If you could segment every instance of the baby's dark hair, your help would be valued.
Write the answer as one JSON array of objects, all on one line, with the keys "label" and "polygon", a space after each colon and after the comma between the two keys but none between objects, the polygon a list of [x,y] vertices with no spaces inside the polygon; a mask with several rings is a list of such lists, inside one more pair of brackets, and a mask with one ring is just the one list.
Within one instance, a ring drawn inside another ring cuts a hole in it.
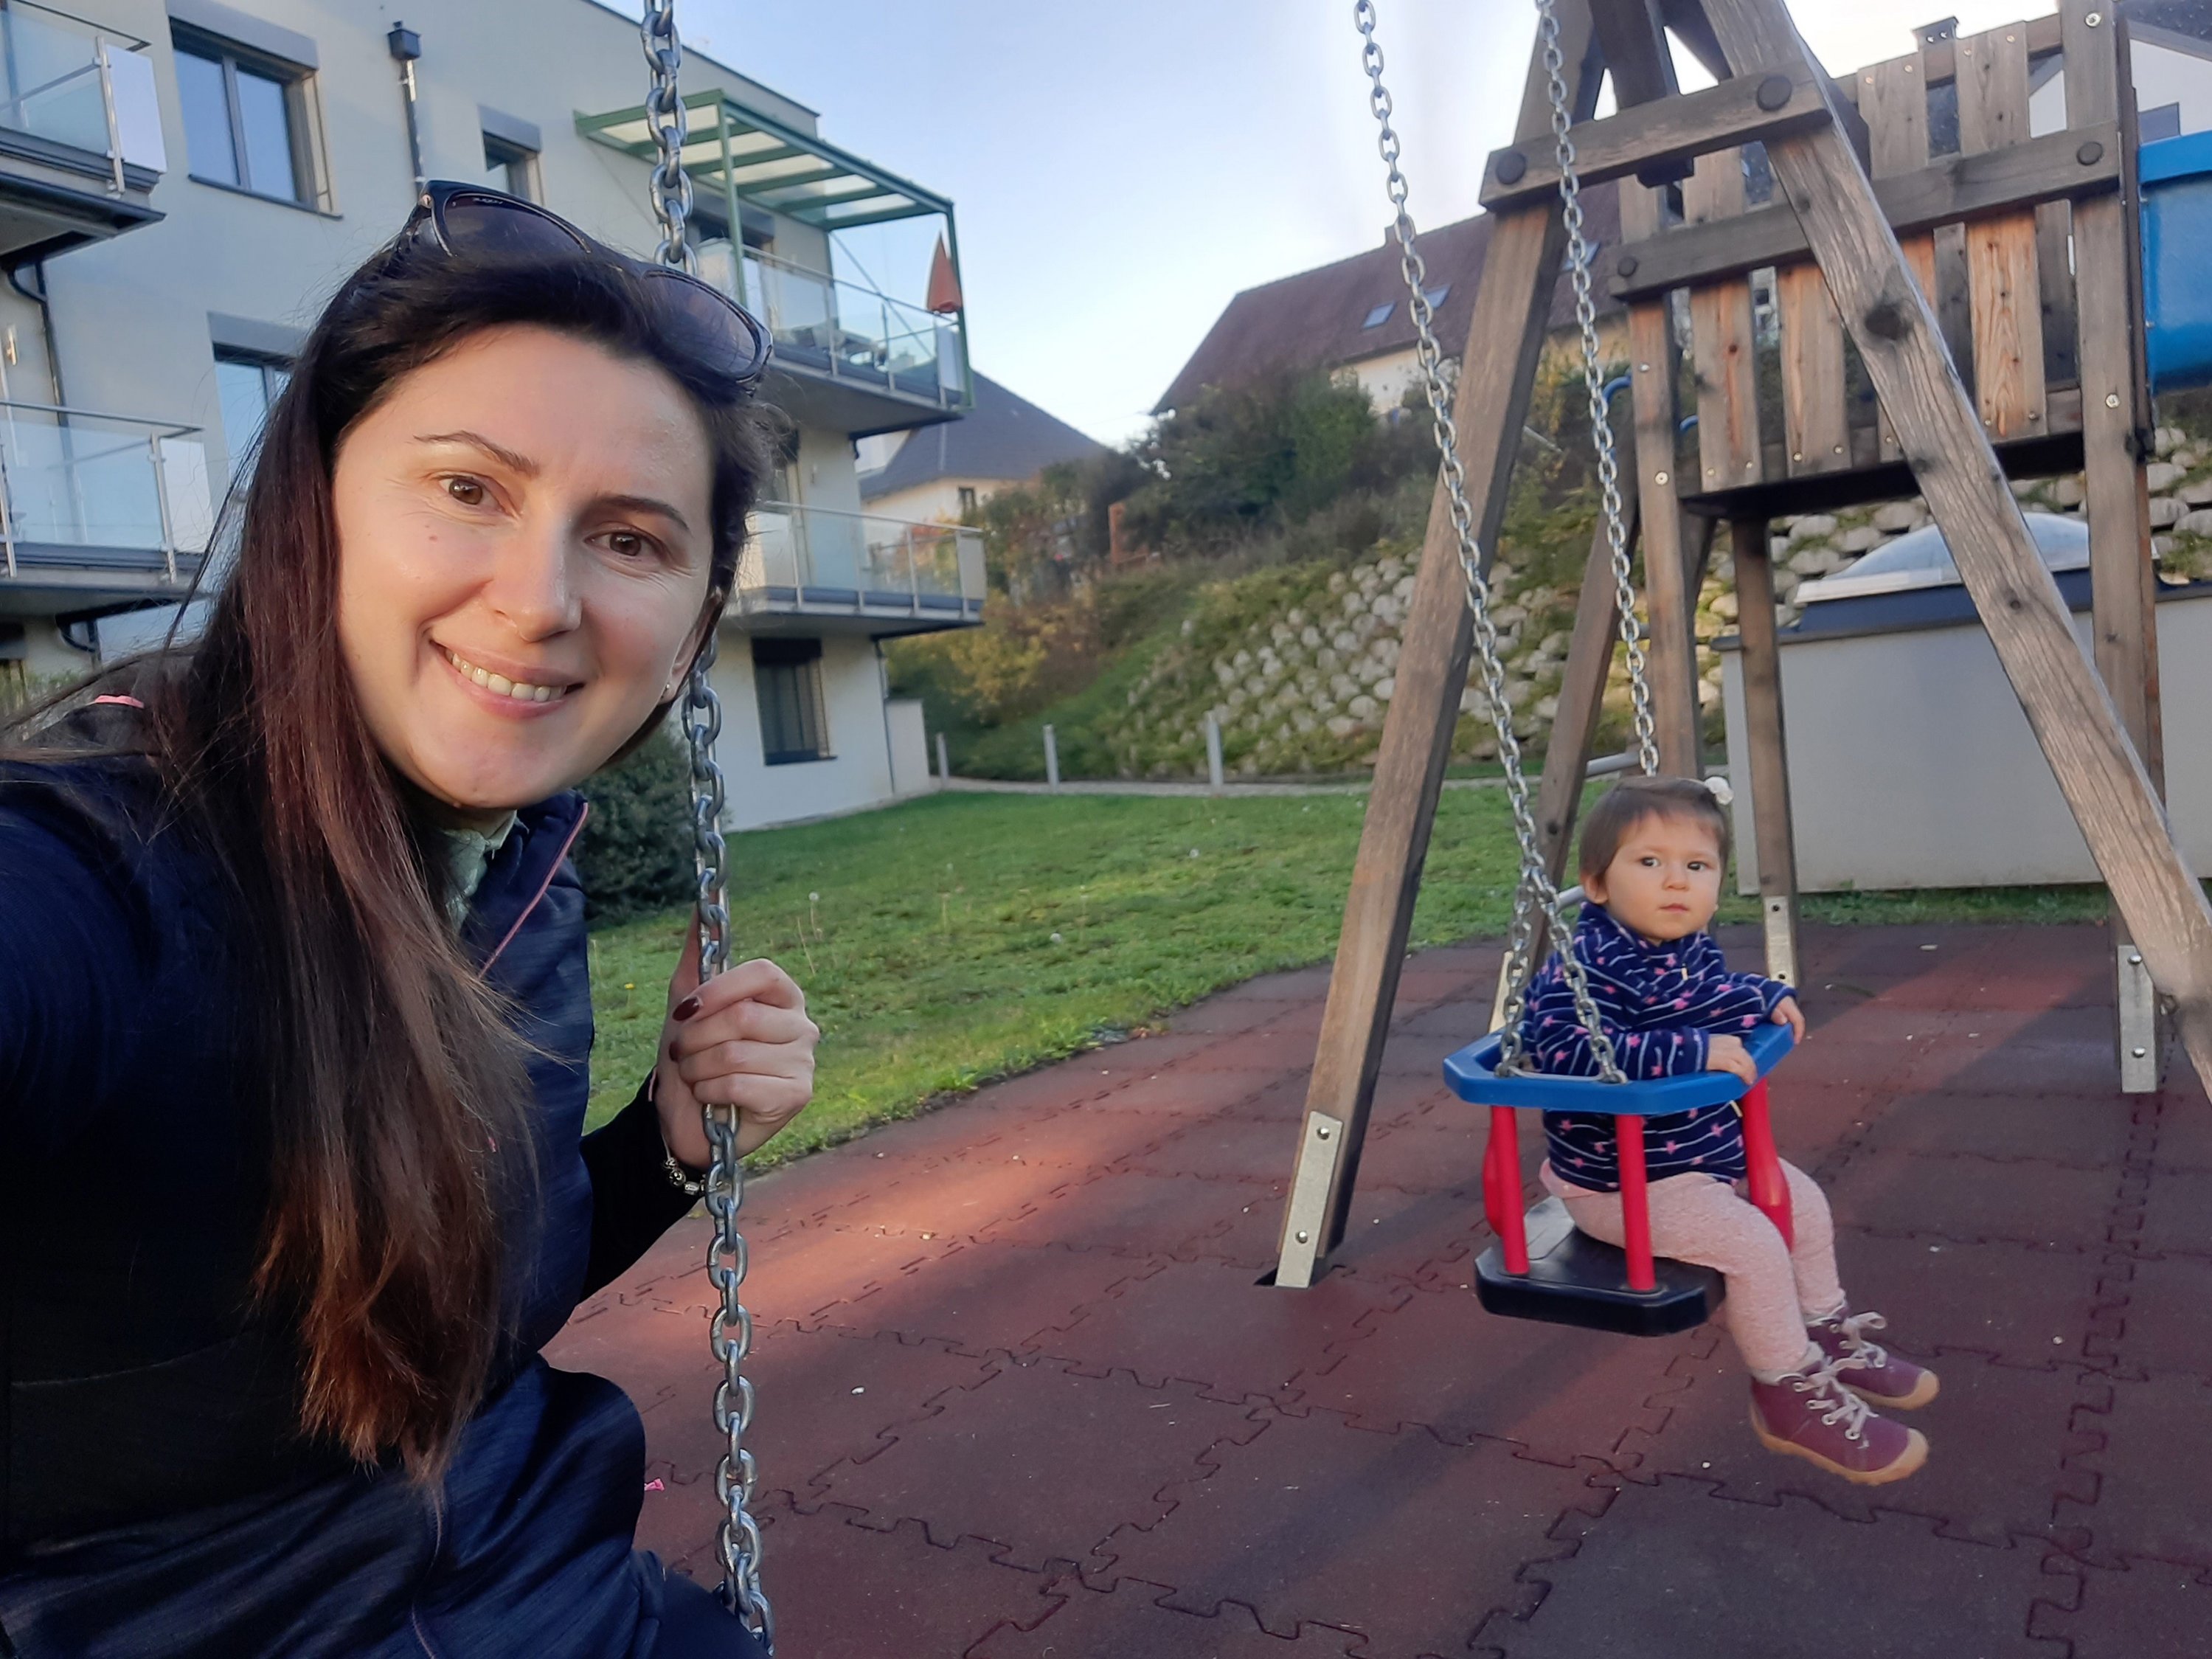
[{"label": "baby's dark hair", "polygon": [[1705,783],[1693,778],[1635,775],[1621,780],[1594,805],[1585,819],[1580,839],[1578,872],[1584,884],[1608,870],[1622,843],[1637,825],[1655,816],[1691,820],[1712,830],[1717,838],[1721,864],[1726,866],[1732,842],[1732,825],[1729,815]]}]

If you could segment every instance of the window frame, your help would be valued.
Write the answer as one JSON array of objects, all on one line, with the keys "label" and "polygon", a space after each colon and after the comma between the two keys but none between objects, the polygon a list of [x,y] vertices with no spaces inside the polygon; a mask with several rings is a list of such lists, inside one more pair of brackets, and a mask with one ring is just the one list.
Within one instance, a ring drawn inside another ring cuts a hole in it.
[{"label": "window frame", "polygon": [[[541,152],[486,128],[481,131],[488,178],[495,165],[501,172],[504,182],[496,186],[533,204],[544,204],[544,197],[539,163]],[[522,189],[514,189],[519,169]]]},{"label": "window frame", "polygon": [[[318,113],[313,93],[315,70],[261,52],[241,43],[179,25],[172,29],[173,52],[216,64],[221,71],[234,170],[240,175],[237,182],[211,177],[198,169],[186,125],[186,177],[207,186],[314,211],[329,211],[328,192],[319,157]],[[288,195],[258,187],[251,182],[252,168],[238,82],[240,71],[277,83],[281,89],[295,193]]]},{"label": "window frame", "polygon": [[221,412],[220,373],[224,365],[257,369],[261,376],[263,396],[263,419],[252,434],[240,443],[229,430],[227,418],[222,423],[225,457],[232,479],[241,477],[244,462],[258,454],[258,446],[266,428],[266,417],[282,388],[270,386],[271,374],[283,374],[288,380],[294,367],[292,359],[262,351],[217,343],[211,353],[217,374],[217,404]]},{"label": "window frame", "polygon": [[[823,673],[823,641],[818,638],[805,639],[756,635],[750,641],[755,678],[756,708],[764,766],[779,766],[832,761],[836,758],[831,740]],[[796,676],[798,729],[795,732],[781,729],[782,700],[773,694],[776,677],[787,674]],[[777,746],[778,740],[796,738],[799,746]]]}]

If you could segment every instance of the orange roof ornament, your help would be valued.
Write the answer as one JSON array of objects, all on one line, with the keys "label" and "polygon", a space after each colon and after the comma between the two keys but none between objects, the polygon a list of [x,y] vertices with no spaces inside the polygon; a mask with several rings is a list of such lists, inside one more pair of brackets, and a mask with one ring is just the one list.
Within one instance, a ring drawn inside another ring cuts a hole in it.
[{"label": "orange roof ornament", "polygon": [[925,307],[930,313],[941,315],[957,313],[964,310],[964,300],[945,238],[940,234],[934,249],[926,291]]}]

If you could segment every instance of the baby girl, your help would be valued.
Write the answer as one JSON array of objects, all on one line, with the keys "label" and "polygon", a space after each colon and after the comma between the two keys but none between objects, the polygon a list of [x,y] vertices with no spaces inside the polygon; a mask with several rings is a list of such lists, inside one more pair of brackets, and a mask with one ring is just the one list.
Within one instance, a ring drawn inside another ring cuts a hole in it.
[{"label": "baby girl", "polygon": [[[1794,1248],[1741,1192],[1747,1167],[1741,1113],[1733,1103],[1648,1118],[1644,1127],[1652,1249],[1656,1255],[1717,1268],[1726,1278],[1728,1323],[1751,1374],[1751,1425],[1768,1448],[1802,1457],[1856,1484],[1881,1484],[1908,1477],[1926,1460],[1925,1437],[1873,1411],[1915,1409],[1936,1397],[1937,1377],[1868,1340],[1881,1316],[1850,1313],[1837,1274],[1831,1212],[1818,1185],[1784,1162],[1793,1210]],[[1682,778],[1634,777],[1616,785],[1589,812],[1580,842],[1580,876],[1586,900],[1572,943],[1620,1068],[1632,1079],[1715,1070],[1758,1080],[1741,1035],[1766,1022],[1789,1024],[1802,1040],[1805,1022],[1787,983],[1729,971],[1707,928],[1717,907],[1730,839],[1730,820],[1705,784]],[[1540,1177],[1582,1231],[1619,1246],[1624,1240],[1613,1117],[1599,1114],[1546,1113],[1548,1156]],[[1600,1070],[1558,957],[1532,981],[1522,1029],[1525,1047],[1540,1072],[1595,1077]]]}]

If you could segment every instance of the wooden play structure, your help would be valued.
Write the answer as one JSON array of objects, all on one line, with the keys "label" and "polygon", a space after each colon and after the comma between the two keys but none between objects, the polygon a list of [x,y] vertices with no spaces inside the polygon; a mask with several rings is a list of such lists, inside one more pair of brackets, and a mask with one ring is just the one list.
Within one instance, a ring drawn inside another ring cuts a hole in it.
[{"label": "wooden play structure", "polygon": [[[1623,242],[1600,253],[1595,273],[1627,307],[1634,436],[1626,518],[1643,548],[1652,723],[1661,771],[1700,775],[1692,611],[1721,526],[1735,560],[1768,974],[1797,979],[1796,902],[1769,532],[1772,519],[1918,492],[1924,496],[2112,898],[2121,1088],[2157,1089],[2164,1006],[2198,1075],[2212,1084],[2212,913],[2164,817],[2147,463],[2151,458],[2135,172],[2136,143],[2124,23],[2107,0],[2062,0],[2058,13],[1966,36],[1929,28],[1913,53],[1832,78],[1810,57],[1781,0],[1555,0],[1578,182],[1620,180]],[[1474,644],[1462,538],[1439,481],[1389,710],[1302,1123],[1275,1282],[1310,1285],[1343,1235],[1434,813]],[[1542,37],[1511,146],[1491,155],[1482,200],[1496,217],[1451,410],[1479,559],[1493,545],[1567,237]],[[1606,527],[1594,542],[1534,815],[1551,884],[1564,878],[1621,610]],[[2094,665],[2020,516],[2007,479],[2084,469],[2092,560]],[[2056,57],[2063,77],[2063,129],[2031,135],[2029,92]],[[1719,80],[1689,94],[1678,90],[1668,33]],[[1777,349],[1762,351],[1753,276],[1770,270]],[[1608,75],[1618,114],[1589,119]]]}]

